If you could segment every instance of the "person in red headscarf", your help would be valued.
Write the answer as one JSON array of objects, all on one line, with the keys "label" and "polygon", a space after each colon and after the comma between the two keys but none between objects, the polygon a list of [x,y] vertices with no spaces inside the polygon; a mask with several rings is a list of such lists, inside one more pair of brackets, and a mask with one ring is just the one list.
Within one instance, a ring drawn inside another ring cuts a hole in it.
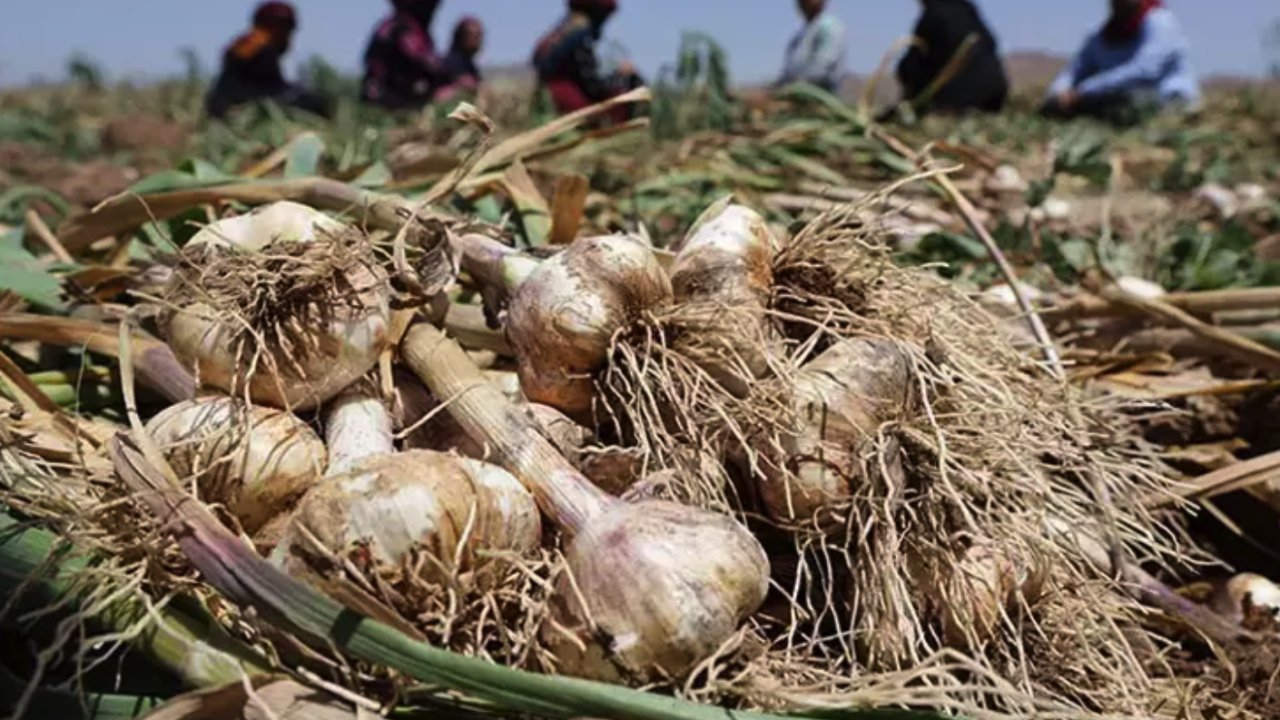
[{"label": "person in red headscarf", "polygon": [[1104,26],[1091,36],[1051,86],[1043,110],[1047,114],[1057,116],[1092,115],[1124,122],[1140,118],[1148,108],[1194,106],[1200,99],[1199,85],[1189,59],[1189,43],[1173,13],[1159,0],[1110,0],[1111,12]]},{"label": "person in red headscarf", "polygon": [[248,103],[269,100],[324,116],[328,114],[328,104],[323,98],[285,80],[281,67],[282,58],[288,51],[298,26],[296,11],[290,3],[273,0],[259,5],[253,14],[251,30],[239,37],[225,50],[219,75],[206,98],[206,110],[211,117],[221,118],[234,107]]},{"label": "person in red headscarf", "polygon": [[432,103],[446,103],[464,94],[473,94],[478,92],[482,79],[481,73],[475,60],[483,48],[484,40],[484,26],[478,18],[471,16],[466,16],[459,21],[455,27],[449,53],[443,58],[437,85],[433,90]]},{"label": "person in red headscarf", "polygon": [[434,90],[439,86],[442,69],[442,63],[431,33],[433,22],[440,5],[440,0],[392,0],[393,13],[378,24],[364,54],[365,72],[361,92],[363,101],[393,110],[421,108],[431,101]]},{"label": "person in red headscarf", "polygon": [[[540,82],[558,112],[568,113],[608,99],[643,85],[643,81],[630,63],[623,63],[614,73],[606,74],[601,70],[596,47],[607,21],[618,9],[617,0],[568,0],[569,13],[559,24],[539,40],[533,56],[533,64]],[[628,109],[622,107],[616,120],[625,119]]]}]

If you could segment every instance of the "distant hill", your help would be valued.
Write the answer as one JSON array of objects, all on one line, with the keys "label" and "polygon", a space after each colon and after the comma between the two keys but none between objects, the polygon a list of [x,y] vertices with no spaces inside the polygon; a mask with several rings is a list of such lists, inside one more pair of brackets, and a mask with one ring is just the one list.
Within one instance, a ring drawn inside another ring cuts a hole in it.
[{"label": "distant hill", "polygon": [[1037,90],[1048,86],[1069,60],[1065,56],[1033,50],[1018,50],[1005,54],[1005,65],[1015,92]]}]

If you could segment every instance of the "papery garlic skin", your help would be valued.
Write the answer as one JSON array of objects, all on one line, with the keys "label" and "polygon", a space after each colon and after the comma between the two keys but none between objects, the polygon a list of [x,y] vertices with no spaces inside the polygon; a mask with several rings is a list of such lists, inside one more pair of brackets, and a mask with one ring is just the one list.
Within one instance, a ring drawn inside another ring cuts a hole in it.
[{"label": "papery garlic skin", "polygon": [[[769,564],[762,548],[748,530],[731,518],[657,499],[627,504],[618,503],[587,521],[566,549],[567,574],[558,578],[552,609],[553,622],[544,626],[541,636],[557,660],[556,672],[608,682],[641,682],[678,677],[715,652],[749,614],[761,606],[768,589]],[[585,609],[578,598],[586,598]]]},{"label": "papery garlic skin", "polygon": [[311,207],[291,201],[278,201],[255,209],[241,215],[221,219],[207,225],[188,241],[186,248],[217,247],[230,248],[245,252],[258,252],[275,242],[285,241],[302,242],[312,242],[321,237],[338,233],[348,228],[345,224]]},{"label": "papery garlic skin", "polygon": [[553,407],[575,417],[581,417],[591,409],[593,393],[593,373],[604,365],[615,333],[632,325],[645,311],[671,299],[671,285],[650,247],[641,240],[622,235],[580,239],[559,254],[543,262],[520,286],[512,300],[506,323],[507,336],[518,357],[521,386],[527,399]]},{"label": "papery garlic skin", "polygon": [[679,316],[680,333],[675,340],[676,348],[693,358],[724,387],[741,398],[747,394],[754,380],[767,376],[770,364],[770,354],[779,350],[777,334],[767,315],[773,284],[773,260],[780,244],[762,216],[745,206],[720,202],[708,209],[677,248],[671,273],[674,296],[681,309]]},{"label": "papery garlic skin", "polygon": [[764,476],[759,485],[761,499],[768,514],[779,522],[807,523],[848,501],[868,472],[888,473],[900,478],[902,468],[893,452],[869,453],[882,424],[904,414],[913,394],[910,359],[896,343],[871,339],[852,339],[838,343],[800,369],[790,389],[800,426],[780,439],[781,453],[764,464]]},{"label": "papery garlic skin", "polygon": [[916,568],[916,574],[921,606],[939,623],[943,638],[949,647],[964,650],[973,650],[993,639],[1005,617],[1022,605],[1028,606],[1040,598],[1048,578],[1048,566],[1025,553],[1020,553],[991,540],[980,540],[965,550],[954,562],[936,565],[930,570]]},{"label": "papery garlic skin", "polygon": [[247,532],[254,533],[272,518],[285,510],[291,502],[314,485],[325,469],[326,447],[312,429],[290,413],[264,407],[247,407],[240,401],[224,397],[207,397],[174,405],[158,414],[147,423],[146,429],[180,478],[195,477],[201,501],[225,504]]},{"label": "papery garlic skin", "polygon": [[[424,551],[431,559],[419,565],[422,579],[445,584],[455,572],[480,571],[491,561],[484,553],[509,551],[523,555],[537,548],[541,537],[541,519],[532,497],[514,477],[496,466],[448,454],[417,450],[365,458],[346,474],[330,478],[305,496],[295,517],[295,523],[315,538],[328,552],[339,556],[359,544],[365,544],[371,557],[381,565],[397,568],[411,559],[413,551]],[[295,531],[290,542],[305,554],[309,549],[309,541]]]}]

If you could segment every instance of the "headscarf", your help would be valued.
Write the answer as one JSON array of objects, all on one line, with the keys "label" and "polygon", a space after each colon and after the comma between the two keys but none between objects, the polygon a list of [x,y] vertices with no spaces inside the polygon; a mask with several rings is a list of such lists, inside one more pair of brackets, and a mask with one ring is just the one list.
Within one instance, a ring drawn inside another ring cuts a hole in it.
[{"label": "headscarf", "polygon": [[469,15],[461,18],[456,24],[454,29],[450,51],[459,53],[463,52],[462,43],[464,35],[469,28],[476,28],[483,31],[483,24],[477,17]]},{"label": "headscarf", "polygon": [[618,0],[569,0],[569,12],[585,14],[598,28],[618,9]]},{"label": "headscarf", "polygon": [[282,30],[290,33],[297,27],[296,13],[294,8],[290,3],[277,0],[271,0],[262,3],[257,7],[253,15],[252,20],[254,26],[272,30]]},{"label": "headscarf", "polygon": [[1102,32],[1104,39],[1110,44],[1124,44],[1135,40],[1139,35],[1147,16],[1153,11],[1163,6],[1162,0],[1142,0],[1133,12],[1123,15],[1114,13],[1108,21]]}]

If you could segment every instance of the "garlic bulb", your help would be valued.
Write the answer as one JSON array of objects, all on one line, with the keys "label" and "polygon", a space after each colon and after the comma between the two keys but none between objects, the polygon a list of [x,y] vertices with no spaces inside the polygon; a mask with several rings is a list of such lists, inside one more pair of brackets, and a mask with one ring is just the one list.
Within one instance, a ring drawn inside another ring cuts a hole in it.
[{"label": "garlic bulb", "polygon": [[423,450],[395,453],[390,412],[368,382],[355,383],[325,408],[325,425],[330,461],[325,480],[302,499],[282,548],[285,569],[302,578],[308,574],[306,559],[317,541],[331,555],[341,555],[358,543],[366,543],[372,559],[380,566],[397,567],[411,561],[415,551],[425,551],[428,561],[415,565],[421,578],[432,583],[445,583],[455,572],[484,571],[492,560],[484,553],[507,551],[523,554],[537,548],[541,535],[540,517],[532,497],[516,479],[496,466],[450,454]]},{"label": "garlic bulb", "polygon": [[671,298],[671,285],[649,246],[635,238],[618,235],[580,239],[536,268],[519,287],[508,312],[506,326],[508,338],[518,357],[521,384],[527,398],[579,418],[591,408],[593,392],[592,373],[604,365],[615,333],[633,323],[646,310]]},{"label": "garlic bulb", "polygon": [[679,318],[681,332],[676,338],[676,348],[693,358],[729,391],[741,397],[746,395],[753,381],[767,375],[771,353],[778,339],[767,314],[773,284],[772,261],[779,244],[764,219],[752,209],[724,201],[714,205],[705,212],[678,247],[672,270],[672,284],[675,298],[682,308]]},{"label": "garlic bulb", "polygon": [[1249,573],[1237,575],[1216,587],[1210,602],[1211,607],[1215,612],[1236,622],[1243,624],[1255,613],[1265,613],[1275,616],[1280,612],[1280,587],[1265,577]]},{"label": "garlic bulb", "polygon": [[162,316],[161,325],[170,347],[181,360],[196,369],[202,384],[236,395],[247,382],[249,396],[255,403],[296,410],[309,409],[323,403],[372,368],[386,344],[390,311],[388,281],[356,230],[307,207],[291,203],[276,203],[247,215],[221,220],[204,228],[183,253],[194,261],[179,266],[166,294],[174,309]]},{"label": "garlic bulb", "polygon": [[800,369],[790,390],[795,403],[799,427],[779,438],[780,457],[766,459],[759,493],[768,515],[781,522],[825,521],[822,515],[850,498],[867,472],[902,473],[894,452],[879,453],[886,467],[865,457],[882,424],[906,413],[912,394],[910,359],[898,345],[889,341],[870,339],[849,339],[836,344]]},{"label": "garlic bulb", "polygon": [[[369,554],[382,566],[401,567],[411,560],[415,551],[426,552],[429,561],[416,565],[423,580],[442,584],[456,572],[478,571],[491,561],[484,553],[507,551],[523,554],[537,548],[541,535],[540,517],[531,496],[513,476],[498,467],[448,454],[415,450],[396,454],[372,456],[361,460],[347,473],[327,479],[303,498],[294,521],[308,531],[329,552],[339,556],[357,543],[367,543]],[[296,534],[291,541],[295,548],[306,550],[308,543]]]},{"label": "garlic bulb", "polygon": [[1043,565],[989,540],[980,540],[969,547],[954,562],[915,568],[921,605],[937,620],[947,646],[964,650],[972,650],[994,638],[1003,617],[1023,604],[1034,603],[1040,596],[1047,578],[1047,570]]},{"label": "garlic bulb", "polygon": [[291,502],[315,484],[325,466],[327,449],[308,426],[289,413],[269,408],[248,407],[239,401],[224,397],[207,397],[174,405],[155,416],[145,427],[180,478],[195,477],[202,501],[225,504],[247,532],[255,533],[273,517],[286,509]]},{"label": "garlic bulb", "polygon": [[538,431],[533,420],[491,386],[459,346],[430,325],[419,325],[409,331],[401,351],[406,361],[438,397],[454,398],[447,407],[461,425],[533,493],[541,509],[568,536],[565,554],[568,576],[560,579],[551,610],[556,621],[543,627],[543,639],[557,656],[559,672],[601,680],[629,679],[639,681],[680,676],[714,652],[765,599],[770,569],[763,549],[749,531],[730,517],[665,501],[624,502],[591,485]]},{"label": "garlic bulb", "polygon": [[660,500],[646,500],[632,504],[617,502],[584,524],[566,550],[567,573],[558,578],[551,614],[555,622],[544,626],[542,638],[557,659],[557,671],[571,675],[615,682],[627,680],[650,681],[665,675],[679,675],[716,651],[720,643],[735,632],[744,615],[764,602],[769,563],[755,538],[731,518]]}]

